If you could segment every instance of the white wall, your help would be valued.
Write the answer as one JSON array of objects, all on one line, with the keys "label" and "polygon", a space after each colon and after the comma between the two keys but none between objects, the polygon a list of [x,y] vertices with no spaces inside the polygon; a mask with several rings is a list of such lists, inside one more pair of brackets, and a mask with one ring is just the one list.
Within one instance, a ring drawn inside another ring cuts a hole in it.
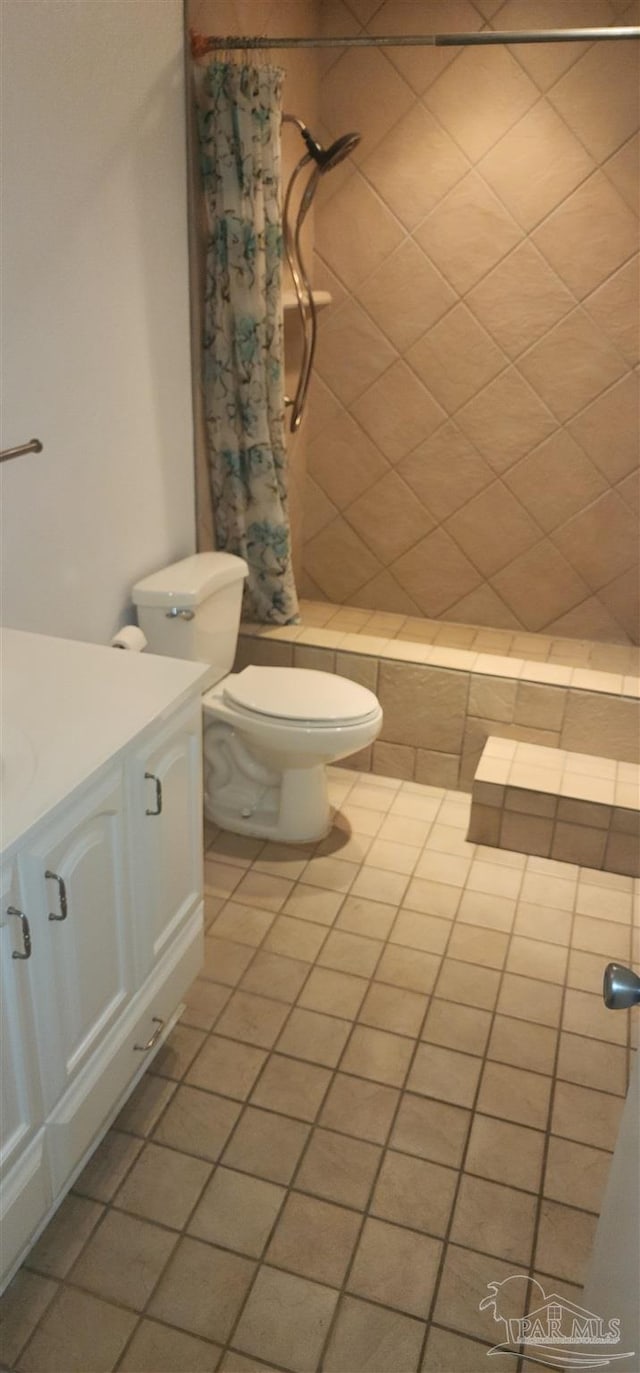
[{"label": "white wall", "polygon": [[0,446],[8,447],[37,435],[45,450],[2,465],[2,620],[7,625],[69,637],[106,642],[122,620],[132,618],[129,589],[135,579],[194,548],[194,494],[189,341],[182,12],[181,0],[2,0],[3,58],[3,415]]}]

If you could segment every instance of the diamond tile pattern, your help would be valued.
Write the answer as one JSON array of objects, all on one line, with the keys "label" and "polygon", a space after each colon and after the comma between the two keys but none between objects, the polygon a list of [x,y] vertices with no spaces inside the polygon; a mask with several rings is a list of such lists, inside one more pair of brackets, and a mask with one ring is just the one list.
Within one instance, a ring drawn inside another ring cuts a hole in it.
[{"label": "diamond tile pattern", "polygon": [[[308,907],[309,865],[325,861],[326,843],[280,853],[292,887],[278,960],[294,970],[287,999],[268,948],[269,926],[246,949],[251,962],[234,997],[227,1001],[225,951],[244,908],[230,899],[209,923],[206,943],[214,948],[200,981],[220,994],[200,1055],[225,1044],[234,1055],[238,1078],[185,1087],[190,1065],[181,1063],[175,1097],[150,1118],[147,1098],[157,1062],[135,1089],[118,1123],[133,1148],[118,1190],[102,1204],[86,1202],[84,1174],[2,1298],[3,1366],[24,1373],[89,1373],[279,1369],[286,1373],[355,1373],[359,1370],[479,1370],[496,1335],[493,1315],[478,1308],[487,1283],[532,1267],[550,1276],[544,1290],[573,1295],[584,1274],[624,1101],[630,1052],[627,1022],[597,1011],[598,997],[573,988],[571,971],[593,956],[628,959],[632,934],[632,880],[533,857],[489,851],[466,841],[471,799],[456,792],[332,768],[329,788],[342,807],[329,838],[334,860],[351,871],[343,890],[316,885],[316,906]],[[230,852],[258,882],[274,846],[218,834],[212,826],[209,853]],[[425,914],[412,911],[410,873],[437,874],[452,898],[445,916],[433,881]],[[367,870],[377,891],[393,861],[399,883],[394,903],[352,897]],[[257,1024],[276,1030],[285,1022],[277,1042],[239,1086]],[[299,943],[312,933],[316,953],[299,978]],[[180,1028],[193,1031],[200,1015],[188,1005]],[[500,902],[509,909],[500,930],[490,923]],[[255,909],[272,915],[268,890],[264,887]],[[198,1108],[178,1104],[185,1093],[200,1100]],[[437,952],[421,952],[422,929]],[[466,918],[481,893],[473,924]]]},{"label": "diamond tile pattern", "polygon": [[[316,215],[317,279],[334,291],[335,302],[320,318],[315,411],[309,420],[309,482],[302,558],[305,594],[377,609],[456,618],[540,630],[563,623],[568,635],[638,640],[638,536],[630,521],[637,519],[638,391],[633,371],[640,352],[637,266],[639,65],[638,45],[578,43],[505,48],[344,50],[320,72],[320,123],[332,136],[359,127],[363,138],[354,158],[324,179],[322,204]],[[568,22],[565,0],[561,0],[346,0],[335,8],[336,31],[381,34],[480,28],[560,27]],[[581,20],[595,26],[626,22],[610,0],[583,0]]]}]

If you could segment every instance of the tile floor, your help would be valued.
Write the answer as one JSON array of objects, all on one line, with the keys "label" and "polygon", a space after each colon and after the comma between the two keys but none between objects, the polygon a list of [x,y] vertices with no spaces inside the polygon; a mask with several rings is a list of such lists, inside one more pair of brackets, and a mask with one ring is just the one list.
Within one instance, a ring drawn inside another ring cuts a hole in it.
[{"label": "tile floor", "polygon": [[[633,880],[466,843],[468,795],[335,769],[330,784],[338,812],[333,833],[318,846],[288,848],[209,832],[206,962],[179,1023],[4,1297],[3,1357],[7,1366],[28,1373],[207,1373],[267,1369],[335,1373],[463,1373],[480,1370],[502,1327],[477,1308],[488,1281],[527,1272],[574,1298],[582,1282],[627,1084],[629,1016],[605,1012],[599,992],[603,962],[631,957]],[[503,1355],[501,1368],[517,1370],[518,1358]]]}]

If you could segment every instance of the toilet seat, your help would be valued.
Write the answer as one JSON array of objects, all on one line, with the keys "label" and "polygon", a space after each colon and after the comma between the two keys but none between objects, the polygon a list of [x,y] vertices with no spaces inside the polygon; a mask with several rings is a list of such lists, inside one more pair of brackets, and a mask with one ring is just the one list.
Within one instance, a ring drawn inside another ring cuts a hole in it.
[{"label": "toilet seat", "polygon": [[374,719],[379,712],[379,704],[374,694],[366,688],[348,679],[315,670],[296,668],[262,667],[252,665],[226,679],[223,689],[223,698],[228,705],[252,716],[265,716],[274,720],[291,721],[309,728],[319,728],[361,723]]}]

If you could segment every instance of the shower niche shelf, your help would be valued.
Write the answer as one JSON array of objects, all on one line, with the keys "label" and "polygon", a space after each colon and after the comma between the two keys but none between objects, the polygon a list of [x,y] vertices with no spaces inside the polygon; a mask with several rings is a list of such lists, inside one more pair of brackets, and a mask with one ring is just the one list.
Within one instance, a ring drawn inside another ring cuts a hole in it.
[{"label": "shower niche shelf", "polygon": [[[313,290],[312,294],[313,300],[317,310],[321,310],[331,304],[333,299],[330,293],[324,290]],[[285,290],[282,293],[283,306],[284,312],[298,309],[298,303],[294,289]]]}]

